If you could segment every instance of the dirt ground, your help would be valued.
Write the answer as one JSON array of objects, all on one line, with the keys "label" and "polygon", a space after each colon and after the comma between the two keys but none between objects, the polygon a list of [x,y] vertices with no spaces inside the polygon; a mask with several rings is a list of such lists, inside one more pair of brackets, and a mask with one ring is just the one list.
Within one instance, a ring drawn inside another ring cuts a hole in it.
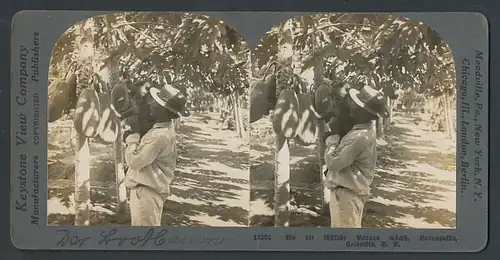
[{"label": "dirt ground", "polygon": [[[178,131],[178,137],[179,157],[171,195],[165,204],[162,224],[173,226],[247,226],[249,213],[249,178],[248,174],[249,160],[249,150],[248,141],[238,137],[235,131],[227,130],[219,130],[218,119],[219,113],[206,113],[202,114],[194,114],[190,117],[184,118]],[[49,225],[57,225],[72,224],[74,219],[73,199],[74,187],[74,152],[70,147],[71,134],[70,129],[71,120],[62,120],[49,125],[49,184],[48,213]],[[91,215],[91,225],[130,225],[130,217],[126,214],[115,215],[116,199],[116,191],[113,154],[113,145],[100,144],[94,141],[91,145],[91,200],[92,204]]]},{"label": "dirt ground", "polygon": [[[425,117],[399,113],[394,116],[394,123],[386,133],[385,140],[378,140],[378,160],[376,176],[372,185],[372,195],[365,207],[362,227],[385,228],[395,227],[402,228],[456,228],[456,203],[455,142],[449,139],[445,133],[428,131]],[[290,221],[290,226],[329,226],[329,215],[327,209],[323,208],[317,152],[314,146],[306,147],[295,145],[292,140],[290,144],[291,170],[292,215]],[[251,200],[250,204],[251,218],[250,226],[272,226],[274,222],[272,209],[274,160],[272,151],[273,143],[271,130],[267,126],[267,119],[261,119],[253,129],[251,139]]]}]

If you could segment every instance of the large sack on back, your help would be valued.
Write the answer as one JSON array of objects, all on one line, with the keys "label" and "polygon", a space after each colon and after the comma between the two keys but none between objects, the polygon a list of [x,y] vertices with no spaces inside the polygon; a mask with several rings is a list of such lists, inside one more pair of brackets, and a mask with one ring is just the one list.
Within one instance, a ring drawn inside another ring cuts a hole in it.
[{"label": "large sack on back", "polygon": [[312,96],[307,94],[298,94],[299,108],[299,123],[297,129],[297,134],[294,139],[298,144],[305,146],[315,144],[317,140],[318,136],[318,123],[319,117],[314,113],[313,109]]},{"label": "large sack on back", "polygon": [[273,123],[273,128],[276,134],[281,135],[287,138],[293,138],[296,136],[297,128],[299,124],[299,103],[297,95],[294,91],[290,90],[283,90],[279,95],[272,119]]},{"label": "large sack on back", "polygon": [[99,107],[100,109],[98,94],[93,88],[87,88],[82,90],[78,98],[73,118],[75,129],[77,133],[82,134],[88,137],[92,137],[96,136],[99,123],[100,116]]},{"label": "large sack on back", "polygon": [[115,113],[112,109],[111,104],[111,96],[107,93],[99,93],[98,95],[100,107],[99,112],[100,117],[99,122],[97,129],[97,133],[101,140],[107,143],[111,143],[115,141],[118,137],[117,128],[118,119]]},{"label": "large sack on back", "polygon": [[63,80],[55,80],[49,85],[48,90],[48,122],[53,122],[59,119],[63,116],[65,110],[67,109],[69,100],[69,92],[68,83]]}]

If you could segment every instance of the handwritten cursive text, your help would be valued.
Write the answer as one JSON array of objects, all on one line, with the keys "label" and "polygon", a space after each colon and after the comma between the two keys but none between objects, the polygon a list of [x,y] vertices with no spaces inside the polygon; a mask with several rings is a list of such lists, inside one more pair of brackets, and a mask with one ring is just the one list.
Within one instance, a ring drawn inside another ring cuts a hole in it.
[{"label": "handwritten cursive text", "polygon": [[121,236],[117,234],[118,230],[117,228],[112,228],[112,229],[104,231],[100,233],[101,238],[97,244],[106,246],[109,244],[114,243],[119,246],[126,244],[133,246],[137,246],[142,247],[146,246],[151,241],[155,246],[159,246],[163,245],[166,241],[165,237],[168,232],[168,229],[163,229],[159,231],[159,232],[155,234],[155,229],[151,228],[143,235],[125,236]]},{"label": "handwritten cursive text", "polygon": [[57,246],[66,247],[70,247],[75,246],[80,248],[84,245],[86,241],[90,239],[90,237],[86,236],[81,237],[79,236],[70,234],[70,231],[65,229],[61,229],[56,231],[56,235],[60,236],[60,238],[56,244]]}]

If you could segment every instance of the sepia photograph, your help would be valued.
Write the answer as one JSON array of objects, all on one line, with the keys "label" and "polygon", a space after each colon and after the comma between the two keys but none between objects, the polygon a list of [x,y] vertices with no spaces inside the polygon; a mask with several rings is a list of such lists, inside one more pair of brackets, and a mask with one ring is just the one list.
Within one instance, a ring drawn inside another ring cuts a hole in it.
[{"label": "sepia photograph", "polygon": [[250,226],[360,228],[387,228],[456,229],[456,70],[451,49],[434,30],[422,22],[392,15],[380,14],[321,13],[294,17],[270,29],[253,50],[250,83]]},{"label": "sepia photograph", "polygon": [[59,39],[54,47],[50,64],[48,93],[48,225],[100,226],[107,225],[144,226],[247,227],[249,214],[249,86],[250,50],[241,36],[224,22],[206,16],[188,13],[126,12],[92,17],[73,25]]}]

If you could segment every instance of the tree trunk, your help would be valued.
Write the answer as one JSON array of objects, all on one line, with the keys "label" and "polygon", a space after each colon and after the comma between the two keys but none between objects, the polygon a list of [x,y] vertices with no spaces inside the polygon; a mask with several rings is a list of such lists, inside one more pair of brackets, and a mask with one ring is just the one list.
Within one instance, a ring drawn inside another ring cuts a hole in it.
[{"label": "tree trunk", "polygon": [[443,107],[444,119],[444,123],[446,130],[447,135],[451,138],[451,131],[449,121],[450,121],[449,117],[448,108],[448,103],[445,95],[443,95]]},{"label": "tree trunk", "polygon": [[252,54],[251,50],[248,50],[247,57],[247,78],[249,81],[253,78],[253,74],[252,59]]},{"label": "tree trunk", "polygon": [[235,90],[235,108],[234,108],[236,113],[238,125],[239,127],[239,134],[241,138],[245,138],[246,137],[246,133],[244,125],[244,121],[241,113],[241,109],[240,94],[238,89],[236,92]]},{"label": "tree trunk", "polygon": [[376,134],[378,138],[383,138],[384,136],[384,132],[383,123],[381,118],[379,118],[375,120],[376,124]]},{"label": "tree trunk", "polygon": [[[318,189],[320,189],[322,205],[323,210],[329,209],[329,192],[325,185],[326,176],[324,174],[327,168],[324,158],[325,154],[326,146],[323,140],[325,134],[325,130],[326,124],[323,120],[318,120],[318,136],[317,145],[319,169],[319,178],[321,187]],[[314,90],[316,90],[319,86],[323,84],[324,66],[322,58],[317,58],[315,62],[315,66],[313,67],[314,77]]]},{"label": "tree trunk", "polygon": [[226,120],[224,113],[225,113],[228,101],[227,102],[228,97],[222,96],[220,96],[219,99],[219,110],[220,118],[224,119],[223,120],[222,124],[225,124],[225,120]]},{"label": "tree trunk", "polygon": [[391,125],[393,122],[393,116],[395,100],[390,99],[388,100],[389,106],[389,115],[388,122],[389,120],[388,124]]},{"label": "tree trunk", "polygon": [[124,164],[124,152],[122,140],[122,127],[120,122],[117,122],[117,134],[118,136],[114,143],[115,151],[114,158],[116,178],[115,178],[117,193],[117,201],[116,214],[128,214],[127,197],[127,192],[126,187],[123,182],[125,177]]},{"label": "tree trunk", "polygon": [[324,157],[325,157],[326,146],[322,138],[325,134],[326,122],[321,119],[317,119],[318,135],[319,137],[317,141],[318,145],[317,144],[318,158],[319,167],[320,174],[319,172],[320,183],[321,187],[320,187],[322,202],[322,207],[324,211],[329,207],[329,200],[330,198],[328,188],[325,187],[326,177],[324,173],[327,169]]},{"label": "tree trunk", "polygon": [[[75,177],[75,192],[74,196],[75,206],[75,226],[88,226],[90,223],[90,209],[91,205],[90,196],[90,154],[89,139],[84,135],[77,132],[79,131],[74,131],[76,144]],[[82,43],[79,47],[78,54],[80,64],[87,64],[88,60],[95,54],[92,46],[93,44],[93,39],[94,19],[88,19],[83,24],[81,28],[81,41]]]},{"label": "tree trunk", "polygon": [[233,96],[232,95],[233,103],[232,101],[233,107],[233,119],[234,117],[236,131],[239,137],[242,137],[241,127],[239,117],[238,110],[237,93],[236,90]]},{"label": "tree trunk", "polygon": [[453,98],[450,97],[449,93],[446,93],[447,98],[448,102],[448,111],[449,117],[448,115],[450,125],[451,139],[454,140],[456,139],[456,133],[455,118],[454,113],[451,111],[454,111],[453,106],[453,102],[454,102]]},{"label": "tree trunk", "polygon": [[117,202],[116,213],[119,214],[123,213],[128,215],[127,197],[127,193],[126,186],[122,183],[125,178],[124,161],[124,152],[122,140],[123,139],[123,135],[120,122],[117,122],[117,130],[118,136],[114,144],[115,148],[114,160],[115,164],[115,171],[116,175],[115,179],[117,187]]},{"label": "tree trunk", "polygon": [[[116,214],[129,214],[129,208],[127,205],[127,190],[123,182],[125,177],[124,162],[123,135],[121,123],[117,121],[117,130],[118,136],[114,144],[115,150],[114,158],[115,162],[115,179],[117,191],[117,201]],[[109,89],[105,91],[110,91],[120,82],[119,71],[120,60],[123,54],[124,53],[117,53],[106,65],[109,75]],[[117,48],[120,44],[120,40],[110,33],[112,28],[111,21],[115,21],[113,15],[105,15],[104,20],[105,24],[108,29],[107,39],[108,43],[108,53],[115,51],[110,48]]]},{"label": "tree trunk", "polygon": [[315,65],[313,68],[314,74],[314,90],[318,88],[322,83],[323,85],[323,77],[324,71],[323,60],[320,56],[320,58],[316,58]]},{"label": "tree trunk", "polygon": [[223,106],[223,99],[221,98],[224,98],[219,96],[217,99],[216,103],[217,105],[216,104],[217,108],[217,112],[219,112],[222,116]]},{"label": "tree trunk", "polygon": [[444,117],[445,115],[445,124],[447,131],[447,133],[450,139],[453,139],[453,130],[450,113],[450,104],[448,94],[446,91],[443,95]]},{"label": "tree trunk", "polygon": [[91,205],[90,200],[90,151],[89,142],[88,138],[84,135],[77,133],[77,150],[75,166],[75,194],[74,198],[75,202],[75,226],[88,226],[90,223],[90,209]]},{"label": "tree trunk", "polygon": [[276,135],[276,144],[275,159],[276,163],[275,168],[275,188],[274,199],[275,221],[275,227],[289,227],[291,213],[290,212],[290,166],[289,162],[290,156],[288,141],[284,136]]},{"label": "tree trunk", "polygon": [[176,130],[178,130],[180,126],[181,118],[177,118],[173,120],[174,128]]},{"label": "tree trunk", "polygon": [[233,112],[235,124],[236,131],[239,137],[242,137],[240,122],[238,112],[236,98],[236,94],[235,92],[233,99]]},{"label": "tree trunk", "polygon": [[[275,174],[274,178],[275,182],[274,199],[275,226],[280,227],[288,227],[290,220],[290,153],[288,144],[288,140],[284,137],[276,134],[275,166]],[[294,52],[293,51],[293,34],[292,30],[293,26],[291,19],[286,21],[280,29],[279,38],[280,45],[278,49],[278,60],[283,64],[291,64]]]},{"label": "tree trunk", "polygon": [[386,105],[389,111],[389,117],[383,119],[383,124],[384,130],[387,130],[390,126],[392,110],[391,105],[391,99],[387,97],[385,97],[386,101]]},{"label": "tree trunk", "polygon": [[[114,153],[115,169],[115,179],[117,191],[117,201],[116,214],[128,214],[129,210],[127,203],[127,191],[123,181],[125,177],[124,162],[123,135],[120,122],[117,122],[117,138],[114,144],[115,149]],[[110,75],[109,76],[109,84],[111,89],[121,81],[118,75],[119,71],[119,57],[109,62],[107,66]]]}]

